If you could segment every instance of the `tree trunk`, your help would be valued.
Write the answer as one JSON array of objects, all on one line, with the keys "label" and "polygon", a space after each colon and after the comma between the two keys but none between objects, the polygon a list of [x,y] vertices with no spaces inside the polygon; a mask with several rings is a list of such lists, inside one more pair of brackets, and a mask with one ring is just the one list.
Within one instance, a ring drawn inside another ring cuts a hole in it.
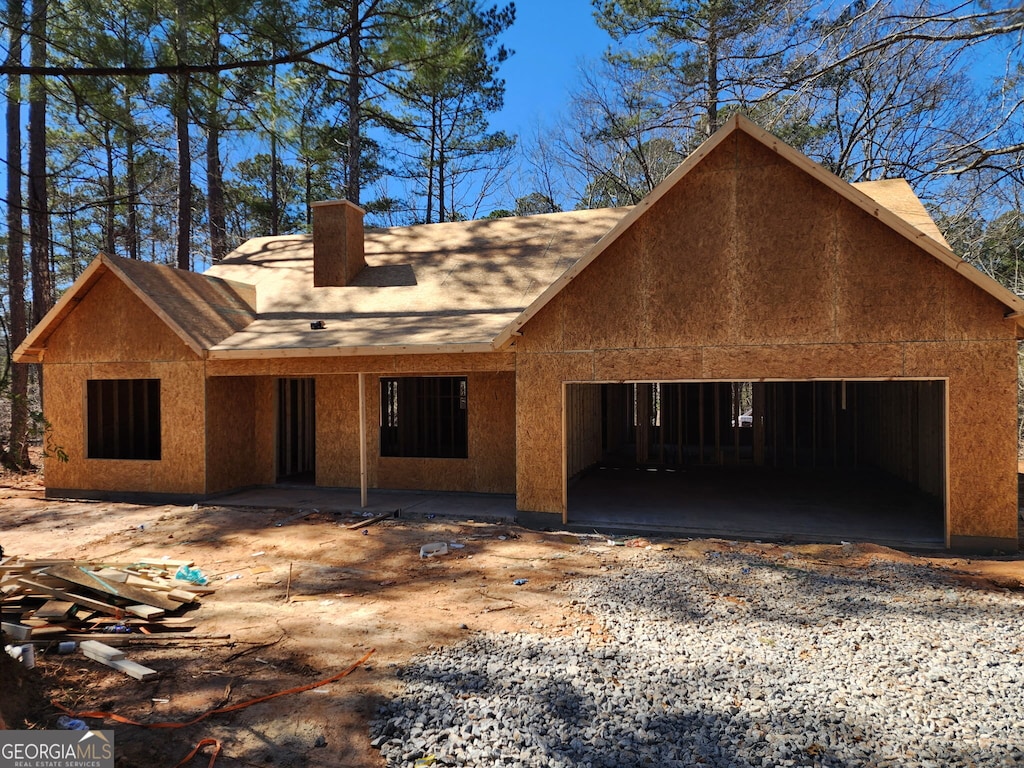
[{"label": "tree trunk", "polygon": [[[30,262],[32,289],[32,324],[38,324],[53,305],[53,285],[50,267],[49,224],[46,165],[46,117],[47,97],[45,77],[39,75],[31,77],[29,84],[29,115],[28,198],[27,202],[30,242]],[[45,67],[47,58],[47,0],[33,0],[30,24],[30,66]],[[36,368],[40,399],[43,397],[43,378],[41,365]]]},{"label": "tree trunk", "polygon": [[138,215],[138,202],[139,194],[136,167],[134,129],[129,126],[126,138],[126,174],[127,196],[127,228],[126,241],[129,258],[137,261],[140,257],[140,239]]},{"label": "tree trunk", "polygon": [[711,19],[707,43],[707,89],[705,105],[707,124],[707,137],[711,136],[718,130],[718,106],[720,86],[718,77],[719,59],[719,44],[714,20]]},{"label": "tree trunk", "polygon": [[[178,160],[177,216],[178,228],[176,246],[176,264],[179,269],[191,270],[191,216],[192,200],[191,177],[191,162],[189,132],[189,78],[187,74],[182,74],[176,77],[175,85],[174,108],[175,129]],[[179,63],[184,63],[187,59],[187,18],[184,0],[178,0],[176,7],[176,17],[177,29],[176,36],[177,50],[176,55]]]},{"label": "tree trunk", "polygon": [[425,223],[433,223],[434,186],[434,177],[437,139],[439,131],[436,98],[431,101],[431,122],[426,172],[427,179]]},{"label": "tree trunk", "polygon": [[346,95],[348,118],[347,175],[346,198],[355,205],[359,205],[361,181],[360,170],[361,140],[361,73],[362,61],[360,7],[358,0],[351,0],[350,7],[348,44],[349,50],[349,68]]},{"label": "tree trunk", "polygon": [[[10,354],[27,336],[27,323],[25,295],[24,235],[23,231],[20,110],[21,102],[21,78],[16,75],[9,75],[7,81],[6,126],[7,186],[7,235],[8,283],[10,314]],[[27,467],[29,463],[27,450],[28,424],[28,366],[18,364],[12,367],[10,384],[11,416],[8,446],[3,456],[3,464],[18,469]],[[22,29],[23,25],[22,0],[7,0],[7,21],[9,28],[8,65],[20,65],[22,57]]]},{"label": "tree trunk", "polygon": [[278,145],[276,111],[277,107],[276,98],[276,66],[271,68],[271,91],[272,107],[270,134],[270,234],[275,236],[279,234],[281,214],[278,167]]},{"label": "tree trunk", "polygon": [[207,158],[208,212],[210,236],[211,257],[214,262],[221,261],[227,254],[226,212],[223,182],[223,171],[220,154],[220,129],[218,118],[211,114],[210,123],[207,128]]},{"label": "tree trunk", "polygon": [[[47,97],[45,77],[34,76],[30,79],[28,128],[29,134],[28,180],[28,205],[32,286],[33,325],[38,323],[53,305],[53,291],[49,259],[49,226],[46,165],[46,119]],[[32,7],[31,26],[30,62],[33,67],[45,67],[47,58],[46,36],[47,20],[47,0],[35,0]]]},{"label": "tree trunk", "polygon": [[270,141],[270,234],[275,236],[279,234],[279,229],[281,217],[278,172],[278,153],[276,127],[272,126],[271,130]]},{"label": "tree trunk", "polygon": [[307,155],[303,160],[304,164],[305,207],[305,223],[308,230],[311,231],[312,221],[312,167]]},{"label": "tree trunk", "polygon": [[105,191],[107,198],[104,208],[104,250],[109,255],[115,255],[116,247],[115,231],[116,213],[115,197],[116,193],[116,183],[114,171],[114,158],[111,126],[109,122],[104,128],[104,136],[106,167],[106,176]]},{"label": "tree trunk", "polygon": [[190,244],[191,238],[191,209],[192,205],[191,170],[188,109],[187,102],[187,76],[180,76],[177,88],[175,111],[175,124],[178,159],[177,212],[178,228],[176,246],[176,264],[179,269],[191,270]]},{"label": "tree trunk", "polygon": [[[206,170],[207,174],[207,207],[210,242],[211,259],[215,263],[223,259],[227,252],[226,218],[223,179],[223,170],[220,152],[221,120],[220,114],[222,85],[220,75],[215,73],[211,75],[210,97],[212,101],[207,114]],[[220,27],[215,23],[209,41],[211,49],[211,63],[215,65],[220,64]]]},{"label": "tree trunk", "polygon": [[446,159],[444,138],[442,135],[439,142],[437,167],[438,175],[437,189],[438,199],[438,222],[446,222],[448,219],[445,203],[445,186],[446,180],[445,169]]},{"label": "tree trunk", "polygon": [[[76,218],[73,212],[69,212],[66,216],[66,225],[69,249],[72,254],[77,254],[78,242]],[[78,259],[75,258],[71,260],[71,277],[72,281],[77,280],[79,275],[78,264]]]}]

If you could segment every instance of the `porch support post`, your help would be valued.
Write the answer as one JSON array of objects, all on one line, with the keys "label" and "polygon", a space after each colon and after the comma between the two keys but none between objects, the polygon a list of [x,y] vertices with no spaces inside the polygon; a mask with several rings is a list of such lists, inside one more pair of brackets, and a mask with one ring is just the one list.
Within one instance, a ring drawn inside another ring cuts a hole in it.
[{"label": "porch support post", "polygon": [[367,416],[365,382],[365,374],[361,371],[358,375],[359,405],[359,460],[360,482],[360,498],[361,508],[368,507],[367,492],[367,449],[366,420]]}]

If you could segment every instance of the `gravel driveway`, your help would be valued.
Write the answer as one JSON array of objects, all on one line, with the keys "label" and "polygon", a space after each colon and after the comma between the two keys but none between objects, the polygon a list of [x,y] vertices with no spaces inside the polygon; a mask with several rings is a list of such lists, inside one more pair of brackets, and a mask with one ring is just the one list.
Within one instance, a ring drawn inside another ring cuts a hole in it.
[{"label": "gravel driveway", "polygon": [[612,565],[600,577],[567,578],[564,588],[581,615],[580,626],[568,637],[551,637],[526,633],[482,634],[418,658],[401,672],[405,693],[383,705],[370,731],[389,766],[411,766],[417,758],[433,755],[437,765],[551,767],[718,766],[1024,766],[1024,641],[1021,637],[1022,595],[968,587],[931,568],[877,558],[857,567],[840,567],[778,549],[776,554],[710,550],[697,559],[655,549],[628,565]]}]

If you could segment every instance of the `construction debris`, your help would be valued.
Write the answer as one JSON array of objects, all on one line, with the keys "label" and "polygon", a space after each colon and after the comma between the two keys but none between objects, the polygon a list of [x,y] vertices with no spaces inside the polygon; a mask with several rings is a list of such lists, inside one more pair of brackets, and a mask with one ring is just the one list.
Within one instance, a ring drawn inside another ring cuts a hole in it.
[{"label": "construction debris", "polygon": [[113,668],[141,681],[147,681],[159,677],[159,672],[127,659],[124,652],[100,642],[89,640],[81,643],[80,649],[85,656],[107,666]]},{"label": "construction debris", "polygon": [[[159,676],[159,672],[127,659],[119,648],[129,644],[133,638],[149,642],[180,637],[194,629],[194,623],[179,614],[199,603],[200,596],[213,593],[214,588],[175,578],[179,570],[192,571],[192,561],[143,558],[128,562],[61,560],[36,560],[7,557],[0,560],[0,601],[3,635],[22,645],[51,647],[59,652],[76,642],[85,656],[139,680],[149,680]],[[209,636],[187,635],[196,640]]]},{"label": "construction debris", "polygon": [[358,530],[378,523],[386,519],[397,518],[399,514],[399,510],[395,510],[394,512],[391,512],[375,515],[361,521],[345,526],[347,530]]}]

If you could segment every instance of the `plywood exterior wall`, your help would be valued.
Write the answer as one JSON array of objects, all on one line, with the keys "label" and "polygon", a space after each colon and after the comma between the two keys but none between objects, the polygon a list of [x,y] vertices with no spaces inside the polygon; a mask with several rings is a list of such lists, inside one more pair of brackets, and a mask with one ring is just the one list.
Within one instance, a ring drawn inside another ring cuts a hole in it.
[{"label": "plywood exterior wall", "polygon": [[274,391],[270,380],[252,377],[217,377],[207,379],[207,459],[208,473],[206,493],[215,493],[239,488],[273,484],[275,480],[274,449]]},{"label": "plywood exterior wall", "polygon": [[949,531],[952,538],[1016,540],[1016,332],[999,302],[744,133],[735,132],[676,184],[524,326],[517,344],[518,507],[530,511],[564,514],[562,411],[564,382],[610,381],[907,378],[936,378],[948,381]]},{"label": "plywood exterior wall", "polygon": [[600,388],[574,385],[568,385],[565,391],[565,433],[567,442],[566,471],[568,479],[574,478],[587,468],[599,461],[602,455],[602,395]]},{"label": "plywood exterior wall", "polygon": [[[316,377],[316,400],[317,422],[316,447],[316,484],[325,487],[360,487],[359,430],[359,399],[358,376],[354,374],[341,375],[322,375]],[[375,417],[379,420],[379,413],[368,410],[368,428],[377,433]]]},{"label": "plywood exterior wall", "polygon": [[[514,375],[508,371],[479,372],[451,370],[452,366],[444,366],[440,375],[467,375],[469,419],[469,457],[465,459],[430,459],[381,457],[379,443],[380,411],[380,377],[395,375],[391,372],[366,372],[366,449],[369,488],[455,491],[489,493],[514,493],[515,484],[515,446]],[[269,485],[275,483],[276,414],[277,402],[274,394],[278,377],[259,376],[211,377],[208,400],[210,410],[211,492],[254,485]],[[357,488],[360,483],[358,373],[325,374],[315,376],[316,408],[316,485],[323,487]],[[238,427],[233,434],[227,429],[231,425]]]},{"label": "plywood exterior wall", "polygon": [[[313,376],[317,381],[317,485],[332,487],[359,486],[358,371],[368,371],[367,446],[371,487],[383,487],[512,493],[515,474],[514,356],[506,351],[488,354],[265,359],[252,361],[203,361],[114,274],[101,277],[51,337],[46,348],[45,413],[52,426],[51,441],[69,454],[68,463],[47,460],[46,479],[48,488],[65,492],[199,496],[239,488],[273,484],[276,480],[276,382],[279,377]],[[379,458],[379,376],[467,374],[470,394],[469,460],[383,459]],[[155,378],[161,381],[161,459],[151,461],[86,459],[85,390],[88,379]]]},{"label": "plywood exterior wall", "polygon": [[[51,440],[69,455],[66,464],[53,458],[46,459],[45,478],[48,490],[89,490],[116,493],[131,493],[196,495],[206,493],[204,427],[205,382],[202,363],[181,340],[118,279],[109,274],[101,278],[79,304],[70,320],[62,324],[49,340],[45,356],[44,414],[52,426]],[[91,379],[155,379],[160,379],[161,417],[161,457],[159,461],[87,459],[85,426],[86,382]]]},{"label": "plywood exterior wall", "polygon": [[[391,373],[366,373],[366,454],[368,458],[368,486],[373,488],[431,490],[489,493],[513,493],[515,481],[515,431],[514,376],[509,372],[464,372],[467,378],[468,414],[468,459],[454,459],[381,457],[380,452],[380,377]],[[317,376],[317,485],[354,488],[359,485],[359,466],[358,377],[354,375]],[[443,375],[457,375],[459,371],[448,370]]]}]

